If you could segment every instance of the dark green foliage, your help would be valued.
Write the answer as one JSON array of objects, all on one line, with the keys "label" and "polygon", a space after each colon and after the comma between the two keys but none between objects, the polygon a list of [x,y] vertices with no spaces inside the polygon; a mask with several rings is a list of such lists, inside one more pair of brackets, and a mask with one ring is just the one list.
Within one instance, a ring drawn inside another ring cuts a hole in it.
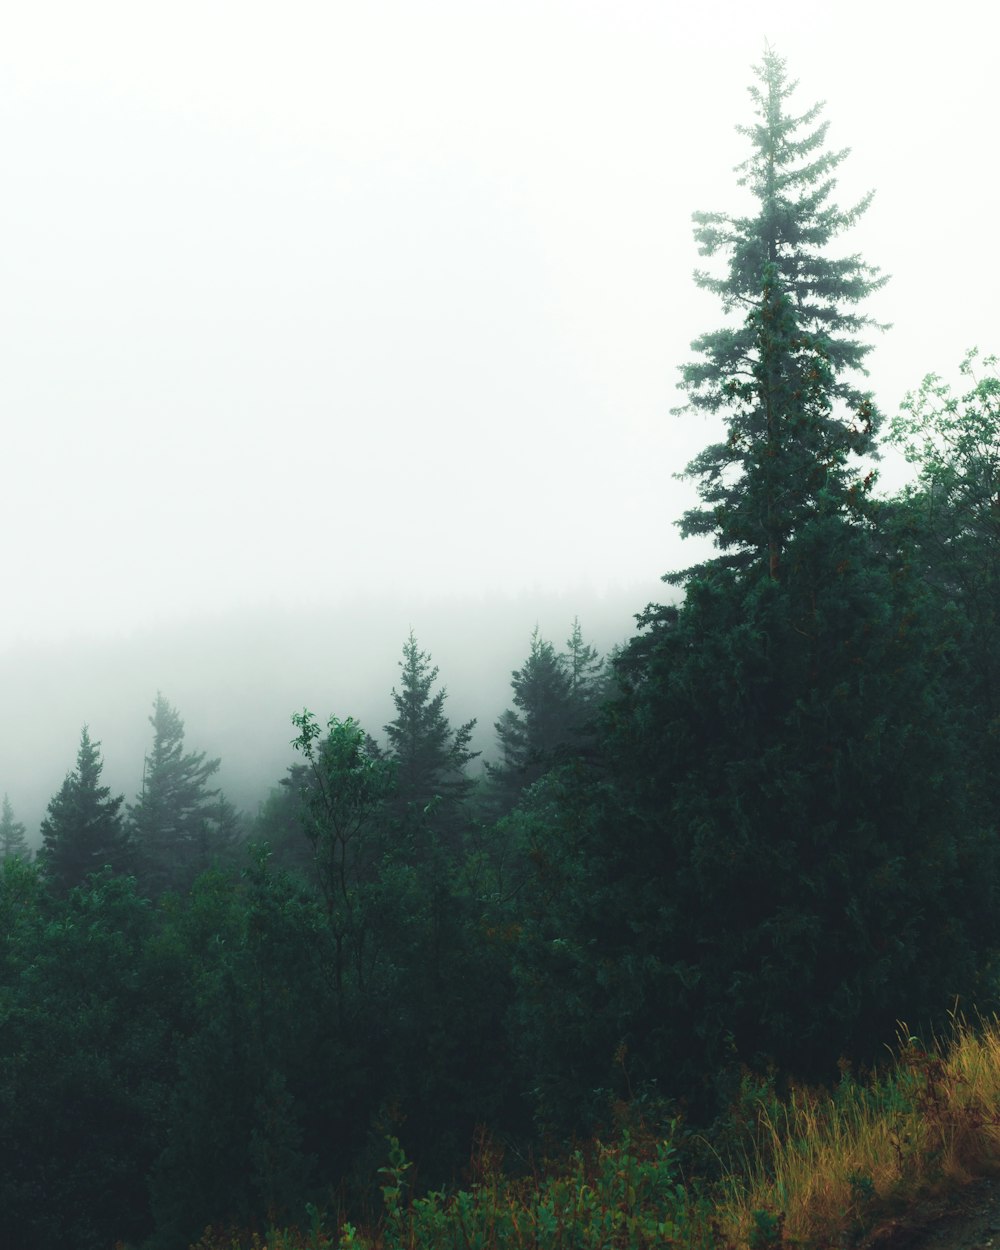
[{"label": "dark green foliage", "polygon": [[58,888],[65,891],[82,883],[89,874],[108,866],[116,872],[126,871],[131,865],[132,857],[120,812],[124,796],[112,797],[109,787],[99,784],[103,766],[98,743],[90,740],[88,728],[84,726],[78,751],[76,768],[67,775],[60,789],[50,802],[41,827],[43,846],[40,859],[46,876]]},{"label": "dark green foliage", "polygon": [[[311,1188],[315,1164],[304,1143],[310,1117],[328,1110],[332,1090],[348,1101],[354,1077],[343,1050],[324,1042],[324,1013],[332,1008],[330,990],[321,970],[324,925],[320,908],[291,883],[268,871],[263,855],[245,873],[240,887],[219,873],[207,873],[196,882],[187,908],[177,913],[167,933],[182,967],[196,974],[189,985],[178,987],[187,1021],[178,1057],[178,1074],[170,1092],[171,1132],[151,1173],[157,1246],[187,1245],[211,1221],[249,1224],[265,1215],[285,1217]],[[358,1145],[358,1131],[345,1116],[326,1121],[325,1165],[329,1166],[347,1143]]]},{"label": "dark green foliage", "polygon": [[300,732],[294,744],[308,762],[293,783],[304,805],[302,823],[313,849],[315,873],[326,915],[326,965],[338,1021],[346,1036],[364,1039],[364,1063],[370,1072],[381,1064],[380,1103],[368,1103],[368,1117],[379,1115],[391,1127],[397,1115],[412,1122],[405,1135],[422,1148],[422,1165],[430,1171],[448,1166],[465,1149],[478,1118],[491,1108],[502,1123],[512,1098],[502,1022],[509,995],[509,975],[495,943],[484,936],[479,920],[481,901],[472,896],[456,850],[449,838],[437,836],[435,821],[406,820],[401,827],[396,816],[396,764],[382,757],[355,721],[330,718],[325,735],[310,712],[292,718]]},{"label": "dark green foliage", "polygon": [[208,781],[219,771],[220,759],[207,759],[205,752],[184,752],[184,724],[177,712],[162,695],[158,694],[150,721],[154,731],[153,747],[145,762],[142,790],[129,814],[131,834],[136,847],[140,879],[150,894],[157,895],[166,890],[188,888],[196,876],[218,859],[231,855],[240,835],[239,818],[217,789],[208,789]]},{"label": "dark green foliage", "polygon": [[304,832],[312,848],[314,878],[324,902],[334,945],[334,977],[341,1016],[348,1010],[347,1001],[352,990],[362,994],[378,959],[376,948],[376,916],[381,906],[377,884],[389,850],[387,807],[393,788],[393,770],[353,719],[330,718],[325,735],[312,713],[305,711],[292,717],[299,733],[293,744],[307,762],[298,782]]},{"label": "dark green foliage", "polygon": [[0,811],[0,861],[4,861],[12,857],[31,858],[26,838],[26,829],[23,823],[15,820],[13,809],[7,794],[4,794]]},{"label": "dark green foliage", "polygon": [[994,618],[1000,582],[1000,382],[996,357],[986,357],[980,378],[975,375],[977,352],[970,350],[959,369],[972,385],[962,397],[953,396],[950,387],[934,374],[926,376],[918,392],[907,396],[891,427],[889,441],[900,447],[918,470],[918,481],[893,502],[907,506],[906,520],[913,541],[919,543],[927,573],[940,582],[948,594],[960,600],[978,619]]},{"label": "dark green foliage", "polygon": [[796,117],[786,107],[796,84],[787,82],[784,62],[769,49],[756,73],[761,85],[751,88],[757,121],[741,129],[753,146],[740,180],[758,203],[754,216],[697,213],[695,234],[702,255],[727,257],[725,276],[696,273],[697,284],[720,295],[726,313],[741,316],[740,324],[703,335],[691,345],[703,358],[682,368],[682,383],[691,409],[725,414],[727,440],[708,447],[688,465],[687,475],[698,477],[704,507],[688,512],[680,523],[683,534],[712,534],[728,567],[745,568],[762,563],[776,576],[785,545],[803,522],[833,512],[859,510],[869,483],[857,481],[857,457],[872,450],[879,417],[870,396],[858,390],[849,375],[861,370],[871,347],[856,336],[875,323],[854,310],[859,301],[886,281],[856,256],[833,258],[825,250],[830,241],[853,224],[869,205],[870,196],[845,212],[829,202],[835,170],[848,152],[824,150],[828,123],[818,123],[821,104]]},{"label": "dark green foliage", "polygon": [[693,585],[675,621],[653,621],[622,664],[630,685],[617,764],[630,779],[640,827],[676,919],[664,951],[709,1047],[731,1033],[746,1058],[766,1053],[790,1069],[814,1074],[843,1054],[861,1056],[891,1038],[898,1015],[939,1016],[954,996],[976,990],[978,968],[996,936],[993,918],[996,860],[993,843],[970,806],[960,721],[948,698],[955,630],[907,569],[880,566],[870,540],[837,521],[808,526],[788,548],[781,589],[765,582],[746,587],[723,574]]},{"label": "dark green foliage", "polygon": [[501,757],[487,768],[502,809],[512,806],[521,791],[537,781],[556,760],[560,752],[579,750],[583,744],[583,730],[595,713],[606,690],[605,665],[595,648],[584,642],[579,622],[575,619],[566,652],[558,653],[553,644],[542,638],[537,628],[532,634],[530,652],[522,667],[512,673],[513,707],[506,710],[494,725]]},{"label": "dark green foliage", "polygon": [[[892,431],[921,469],[915,487],[876,505],[857,458],[871,449],[878,413],[852,380],[868,353],[857,303],[882,280],[856,257],[830,258],[824,249],[867,205],[843,212],[829,204],[840,153],[826,153],[817,109],[793,117],[783,63],[769,51],[761,67],[743,181],[758,205],[750,217],[698,216],[702,252],[727,256],[725,276],[698,280],[721,296],[731,327],[696,340],[702,361],[683,370],[690,405],[725,417],[727,438],[693,461],[705,506],[683,519],[684,532],[715,535],[721,555],[674,579],[684,591],[678,604],[648,607],[610,674],[575,622],[564,652],[535,634],[497,728],[501,759],[490,768],[478,821],[470,819],[470,723],[452,728],[430,656],[408,637],[385,751],[354,720],[294,715],[298,759],[256,820],[260,843],[239,854],[240,817],[211,784],[220,762],[186,750],[179,714],[158,695],[142,792],[130,814],[140,886],[126,876],[131,850],[86,727],[75,767],[49,806],[39,867],[25,861],[24,832],[5,797],[0,814],[0,1239],[10,1250],[104,1249],[120,1238],[158,1250],[190,1245],[209,1223],[255,1234],[310,1214],[315,1243],[383,1191],[382,1243],[461,1236],[668,1242],[687,1236],[672,1145],[677,1104],[697,1123],[729,1114],[711,1149],[728,1160],[756,1133],[789,1073],[816,1079],[879,1056],[902,1018],[931,1027],[958,997],[989,1012],[994,1005],[1000,875],[1000,381],[988,373],[960,401],[930,377]],[[487,1157],[493,1132],[523,1165],[577,1133],[612,1124],[640,1129],[616,1150],[593,1144],[519,1206]],[[781,1241],[781,1213],[762,1203],[749,1232],[760,1248]],[[475,1139],[482,1185],[455,1183]],[[851,1202],[869,1201],[870,1176],[853,1177]]]},{"label": "dark green foliage", "polygon": [[523,969],[543,1114],[574,1108],[581,1119],[596,1108],[579,1101],[585,1090],[623,1088],[614,1056],[625,1045],[633,1085],[702,1100],[729,1063],[767,1061],[811,1078],[830,1075],[840,1054],[871,1060],[892,1037],[899,1017],[938,1019],[959,994],[973,1002],[996,941],[997,843],[976,802],[976,769],[963,748],[962,710],[951,705],[957,631],[912,573],[879,564],[873,540],[832,519],[803,529],[787,547],[782,580],[744,581],[727,569],[691,583],[683,608],[652,611],[620,663],[625,695],[611,710],[605,770],[563,779],[536,841],[539,872],[532,943],[522,951]]},{"label": "dark green foliage", "polygon": [[943,611],[958,609],[967,624],[966,661],[951,694],[956,705],[966,709],[969,719],[967,749],[979,759],[979,774],[985,784],[984,800],[994,826],[1000,805],[1000,384],[995,357],[987,357],[977,378],[977,352],[967,354],[960,370],[971,386],[960,398],[936,375],[927,375],[917,394],[908,396],[891,428],[890,441],[902,448],[919,473],[916,484],[882,506],[887,541],[898,548],[940,598]]},{"label": "dark green foliage", "polygon": [[[899,1017],[939,1019],[957,995],[976,995],[997,945],[997,827],[984,793],[980,752],[970,748],[968,617],[934,588],[899,535],[897,512],[873,507],[853,458],[870,448],[877,418],[869,400],[846,379],[869,350],[854,337],[868,322],[849,309],[879,281],[856,257],[831,261],[822,248],[857,216],[826,206],[841,154],[823,155],[825,128],[784,112],[789,92],[782,62],[768,51],[753,94],[758,116],[744,180],[761,207],[754,217],[700,216],[698,237],[705,253],[728,252],[728,276],[698,279],[744,316],[740,326],[696,341],[705,361],[683,371],[690,403],[725,416],[730,437],[692,462],[708,507],[683,519],[685,533],[714,533],[721,556],[671,580],[686,583],[682,604],[648,609],[617,664],[621,694],[606,714],[603,757],[590,767],[557,771],[525,804],[536,874],[519,962],[521,1032],[538,1076],[537,1105],[542,1119],[577,1128],[599,1113],[600,1098],[631,1088],[682,1095],[707,1108],[737,1062],[772,1062],[809,1077],[830,1075],[839,1055],[870,1059],[891,1039]],[[982,535],[982,510],[963,532]]]},{"label": "dark green foliage", "polygon": [[400,688],[391,692],[397,715],[384,729],[388,740],[388,756],[395,766],[395,808],[398,815],[421,821],[434,805],[433,822],[454,828],[461,820],[456,808],[468,795],[474,783],[465,774],[466,767],[480,753],[469,750],[475,719],[453,730],[444,712],[445,688],[432,693],[438,672],[411,632],[403,648]]},{"label": "dark green foliage", "polygon": [[171,1066],[172,1037],[159,1003],[156,967],[144,954],[151,920],[148,904],[137,897],[130,879],[97,875],[62,899],[46,895],[36,869],[14,858],[3,866],[0,882],[0,1112],[5,1129],[0,1139],[0,1227],[4,1246],[14,1250],[104,1250],[119,1238],[137,1238],[148,1231],[146,1179],[162,1124],[164,1093]]},{"label": "dark green foliage", "polygon": [[557,747],[567,740],[572,719],[572,689],[565,663],[551,642],[542,638],[537,628],[532,635],[529,655],[520,669],[512,673],[513,708],[507,710],[495,724],[501,757],[496,770],[513,774],[523,786],[531,784],[552,760]]}]

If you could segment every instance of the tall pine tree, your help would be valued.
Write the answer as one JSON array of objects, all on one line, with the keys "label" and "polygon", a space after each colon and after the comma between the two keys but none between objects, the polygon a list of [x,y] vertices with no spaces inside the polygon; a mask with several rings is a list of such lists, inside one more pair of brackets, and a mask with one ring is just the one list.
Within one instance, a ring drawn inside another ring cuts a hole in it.
[{"label": "tall pine tree", "polygon": [[567,792],[539,849],[539,901],[526,976],[533,1007],[524,1035],[537,1037],[535,1065],[548,1073],[550,1105],[615,1083],[614,1056],[628,1047],[631,1079],[689,1093],[734,1059],[757,1064],[770,1059],[810,1077],[829,1075],[839,1054],[868,1060],[893,1037],[897,1019],[935,1019],[960,995],[974,995],[996,940],[997,854],[981,819],[953,699],[957,632],[910,562],[889,550],[877,532],[858,456],[871,449],[877,412],[851,379],[869,349],[855,337],[870,323],[853,305],[881,281],[859,258],[832,259],[822,250],[865,206],[843,213],[828,205],[841,153],[826,153],[817,108],[795,117],[782,61],[768,50],[752,93],[758,121],[745,129],[753,152],[742,172],[760,210],[746,218],[699,215],[696,230],[705,252],[728,251],[728,275],[700,277],[743,322],[695,342],[704,360],[683,370],[690,403],[724,416],[729,436],[692,462],[705,507],[684,517],[683,531],[714,535],[720,556],[670,579],[684,584],[682,604],[648,609],[616,666],[622,692],[607,716],[603,765]]},{"label": "tall pine tree", "polygon": [[703,506],[686,513],[680,525],[684,535],[712,535],[727,565],[742,569],[764,561],[770,576],[778,576],[782,555],[791,537],[810,517],[858,511],[872,479],[859,480],[858,458],[872,451],[879,416],[870,396],[855,381],[872,346],[858,336],[877,324],[855,306],[887,280],[856,255],[830,256],[830,241],[854,224],[870,204],[870,195],[846,211],[830,201],[834,172],[849,152],[825,148],[828,124],[820,121],[821,103],[798,115],[788,108],[796,83],[788,81],[784,61],[768,48],[756,73],[759,84],[750,88],[756,120],[739,131],[751,141],[751,156],[739,167],[740,181],[757,203],[751,216],[697,212],[695,235],[702,256],[727,258],[723,274],[695,273],[697,284],[721,297],[725,312],[739,321],[701,336],[692,345],[701,358],[681,368],[688,409],[725,416],[726,440],[708,447],[688,465],[687,475],[699,478]]}]

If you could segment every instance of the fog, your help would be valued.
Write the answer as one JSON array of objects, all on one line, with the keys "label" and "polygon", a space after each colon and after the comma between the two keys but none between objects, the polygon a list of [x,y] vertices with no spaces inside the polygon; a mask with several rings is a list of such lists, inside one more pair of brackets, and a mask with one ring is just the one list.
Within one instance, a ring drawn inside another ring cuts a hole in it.
[{"label": "fog", "polygon": [[633,633],[632,613],[664,590],[654,579],[613,595],[595,596],[534,592],[502,597],[360,598],[336,608],[300,613],[265,610],[202,617],[187,624],[137,630],[130,638],[12,647],[0,659],[6,714],[0,726],[0,756],[7,770],[0,780],[34,844],[45,807],[74,763],[82,724],[103,744],[104,782],[133,802],[142,783],[143,759],[153,740],[148,718],[158,690],[178,709],[185,723],[186,747],[223,759],[216,783],[251,818],[293,760],[291,714],[307,706],[320,718],[353,716],[380,742],[383,726],[396,715],[390,693],[399,683],[398,661],[411,628],[440,671],[436,688],[447,688],[446,712],[454,725],[478,719],[472,746],[488,759],[495,748],[493,723],[510,702],[510,677],[527,657],[534,627],[561,649],[578,615],[587,641],[605,653]]},{"label": "fog", "polygon": [[483,747],[536,621],[558,643],[579,614],[587,637],[605,647],[629,634],[631,614],[660,593],[658,575],[696,560],[673,528],[694,492],[672,476],[716,433],[704,420],[669,416],[691,339],[720,322],[716,302],[693,285],[692,211],[736,209],[751,69],[768,38],[800,79],[799,106],[826,99],[832,144],[853,149],[840,171],[838,200],[846,205],[877,187],[875,203],[845,245],[894,276],[867,310],[894,325],[871,358],[871,387],[887,413],[931,370],[953,375],[966,347],[998,348],[994,57],[1000,18],[969,2],[938,10],[870,4],[566,2],[177,3],[159,8],[98,0],[86,5],[40,2],[5,13],[0,50],[0,108],[4,119],[3,280],[0,284],[3,608],[0,618],[0,784],[31,831],[73,759],[82,723],[104,742],[107,780],[131,799],[139,783],[151,702],[159,688],[186,719],[189,746],[223,757],[222,786],[251,809],[286,764],[292,709],[359,716],[375,732],[387,718],[398,653],[410,626],[440,666],[454,720],[479,715]]}]

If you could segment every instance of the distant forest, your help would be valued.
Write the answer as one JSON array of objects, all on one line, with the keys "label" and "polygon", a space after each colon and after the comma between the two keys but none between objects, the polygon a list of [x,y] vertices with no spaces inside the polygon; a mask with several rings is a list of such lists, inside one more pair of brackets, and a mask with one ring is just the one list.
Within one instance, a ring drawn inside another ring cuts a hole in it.
[{"label": "distant forest", "polygon": [[[169,1250],[195,1243],[207,1227],[248,1232],[329,1213],[361,1220],[385,1185],[387,1152],[405,1151],[422,1189],[456,1185],[478,1141],[498,1142],[513,1173],[636,1116],[655,1126],[682,1120],[717,1142],[747,1070],[824,1084],[883,1055],[901,1020],[933,1029],[957,1003],[995,1008],[1000,931],[1000,388],[995,358],[966,357],[960,396],[931,373],[888,422],[863,384],[875,326],[862,304],[886,279],[860,257],[833,245],[868,207],[835,205],[835,172],[847,153],[829,149],[819,106],[796,112],[783,60],[769,50],[757,70],[740,181],[756,206],[751,214],[696,213],[695,234],[707,267],[695,281],[719,297],[725,317],[695,340],[681,379],[688,410],[721,416],[726,432],[687,466],[701,502],[679,520],[683,532],[713,539],[713,556],[665,578],[676,601],[642,607],[631,640],[603,656],[576,621],[555,641],[536,632],[511,684],[487,768],[476,766],[472,722],[452,723],[444,679],[415,633],[404,639],[387,724],[361,725],[346,708],[288,708],[295,760],[255,817],[243,817],[216,786],[219,761],[188,745],[181,709],[157,696],[141,784],[130,802],[104,784],[101,744],[83,726],[76,758],[47,807],[37,856],[9,798],[0,813],[0,1242],[11,1250],[109,1250],[115,1243]],[[890,498],[876,492],[878,446],[900,447],[914,466],[914,483]]]}]

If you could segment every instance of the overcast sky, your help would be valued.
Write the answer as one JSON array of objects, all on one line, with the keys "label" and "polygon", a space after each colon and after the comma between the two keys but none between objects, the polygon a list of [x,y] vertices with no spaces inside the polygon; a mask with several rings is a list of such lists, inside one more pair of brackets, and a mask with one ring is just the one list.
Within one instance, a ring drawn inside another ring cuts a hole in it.
[{"label": "overcast sky", "polygon": [[768,38],[801,82],[797,104],[826,99],[833,145],[851,147],[837,198],[844,204],[877,187],[873,208],[845,244],[894,276],[869,311],[896,324],[871,359],[873,390],[887,411],[930,369],[953,375],[966,346],[1000,349],[996,65],[1000,18],[984,3],[679,3],[446,0],[119,3],[6,4],[0,28],[0,123],[3,140],[0,276],[3,603],[0,642],[112,633],[252,604],[316,604],[372,589],[414,594],[625,585],[691,562],[672,526],[692,497],[672,476],[714,433],[702,420],[671,418],[677,374],[691,339],[720,320],[714,300],[694,288],[691,211],[733,208],[752,68]]}]

